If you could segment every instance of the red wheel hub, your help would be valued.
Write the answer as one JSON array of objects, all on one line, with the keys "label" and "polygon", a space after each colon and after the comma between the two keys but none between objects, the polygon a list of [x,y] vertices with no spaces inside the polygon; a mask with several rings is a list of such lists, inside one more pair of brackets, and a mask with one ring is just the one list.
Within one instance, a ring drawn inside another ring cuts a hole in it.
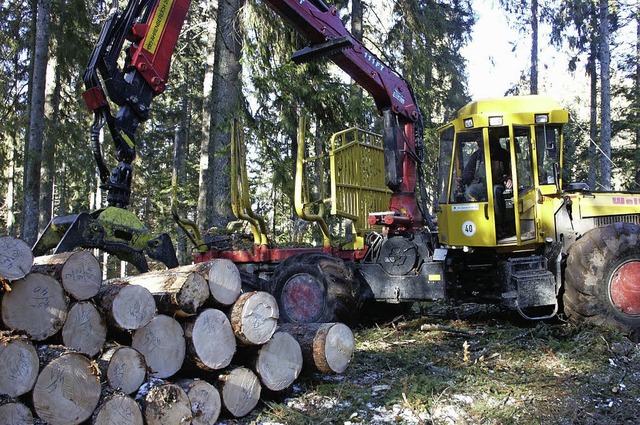
[{"label": "red wheel hub", "polygon": [[632,260],[624,263],[617,268],[613,274],[611,279],[610,288],[611,299],[616,308],[623,313],[630,315],[640,315],[640,261],[636,260]]},{"label": "red wheel hub", "polygon": [[311,323],[319,319],[323,312],[325,304],[324,286],[313,276],[305,273],[292,276],[286,283],[282,292],[282,306],[290,320],[297,323]]}]

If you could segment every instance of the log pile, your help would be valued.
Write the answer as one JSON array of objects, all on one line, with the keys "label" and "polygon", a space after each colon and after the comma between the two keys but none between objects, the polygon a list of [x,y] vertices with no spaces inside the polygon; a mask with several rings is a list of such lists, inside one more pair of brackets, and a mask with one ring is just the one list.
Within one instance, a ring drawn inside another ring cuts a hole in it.
[{"label": "log pile", "polygon": [[128,424],[214,424],[219,416],[242,417],[251,412],[264,394],[282,391],[290,387],[304,368],[320,373],[341,373],[346,370],[354,351],[354,333],[345,325],[337,323],[306,325],[282,324],[278,322],[278,305],[270,294],[260,291],[242,292],[242,275],[231,261],[220,260],[101,282],[100,264],[90,252],[82,251],[35,258],[20,240],[2,236],[0,245],[0,280],[3,284],[1,307],[2,327],[0,331],[0,418],[12,418],[8,423],[19,424],[47,423],[52,424],[110,424],[115,416]]}]

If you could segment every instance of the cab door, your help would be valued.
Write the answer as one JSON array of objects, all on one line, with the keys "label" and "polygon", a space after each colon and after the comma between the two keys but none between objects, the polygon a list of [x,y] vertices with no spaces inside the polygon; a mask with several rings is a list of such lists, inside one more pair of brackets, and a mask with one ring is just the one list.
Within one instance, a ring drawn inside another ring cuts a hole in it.
[{"label": "cab door", "polygon": [[515,170],[513,182],[514,191],[513,204],[515,220],[515,226],[516,236],[518,244],[525,244],[537,242],[537,210],[536,206],[537,198],[534,181],[534,163],[532,153],[532,147],[531,126],[514,126],[512,130],[513,138],[513,149],[512,158],[515,164]]},{"label": "cab door", "polygon": [[[486,129],[479,128],[455,133],[455,140],[446,137],[450,134],[445,131],[441,135],[441,158],[450,158],[445,161],[441,159],[440,168],[441,175],[440,184],[441,188],[438,211],[438,225],[440,238],[443,243],[454,246],[495,246],[494,227],[494,221],[489,202],[489,194],[487,190],[487,165],[490,156],[485,148]],[[442,149],[446,145],[449,149]]]}]

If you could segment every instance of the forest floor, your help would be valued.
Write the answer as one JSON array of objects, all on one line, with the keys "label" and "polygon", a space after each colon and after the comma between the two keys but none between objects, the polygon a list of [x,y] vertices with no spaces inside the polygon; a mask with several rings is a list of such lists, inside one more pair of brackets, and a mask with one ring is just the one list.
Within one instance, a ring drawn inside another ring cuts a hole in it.
[{"label": "forest floor", "polygon": [[349,369],[342,376],[302,375],[288,394],[264,399],[250,416],[237,420],[221,418],[221,424],[238,424],[446,424],[637,424],[640,405],[640,346],[616,331],[559,322],[523,322],[497,308],[470,304],[455,307],[429,304],[414,306],[411,312],[386,324],[355,329],[356,351]]}]

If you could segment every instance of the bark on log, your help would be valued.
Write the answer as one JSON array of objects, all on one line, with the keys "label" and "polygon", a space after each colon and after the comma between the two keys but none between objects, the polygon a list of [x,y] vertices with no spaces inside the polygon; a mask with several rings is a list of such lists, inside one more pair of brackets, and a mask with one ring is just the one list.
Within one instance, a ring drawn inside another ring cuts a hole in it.
[{"label": "bark on log", "polygon": [[0,405],[0,425],[34,425],[34,419],[32,413],[28,407],[21,403],[16,401],[10,401]]},{"label": "bark on log", "polygon": [[209,298],[210,294],[208,284],[204,277],[200,274],[194,266],[184,266],[178,268],[146,273],[137,276],[114,280],[115,282],[141,286],[149,290],[155,300],[159,311],[164,314],[184,316],[192,316],[200,309]]},{"label": "bark on log", "polygon": [[169,377],[176,373],[181,367],[185,358],[186,343],[182,326],[174,319],[165,315],[157,315],[145,326],[135,331],[133,337],[131,346],[140,352],[145,358],[147,365],[150,370],[150,375],[156,378],[164,378]]},{"label": "bark on log", "polygon": [[97,296],[98,304],[104,311],[109,324],[120,330],[129,331],[138,329],[148,324],[152,319],[156,312],[156,306],[155,301],[149,290],[141,286],[124,284],[110,284],[102,287]]},{"label": "bark on log", "polygon": [[209,371],[221,369],[229,365],[236,351],[236,342],[233,330],[229,321],[225,314],[219,310],[211,308],[202,311],[195,319],[186,323],[184,327],[187,346],[187,357],[192,360],[198,368]]},{"label": "bark on log", "polygon": [[284,332],[276,332],[270,340],[259,349],[254,364],[254,368],[264,386],[272,391],[282,391],[291,385],[298,377],[302,369],[303,363],[303,359],[300,345],[297,341],[291,334]]},{"label": "bark on log", "polygon": [[115,424],[122,425],[143,425],[144,421],[140,408],[134,399],[124,394],[113,394],[105,398],[95,410],[93,414],[91,423],[94,425],[111,425]]},{"label": "bark on log", "polygon": [[38,376],[39,368],[39,359],[35,347],[27,337],[22,335],[13,335],[7,332],[0,333],[0,394],[5,394],[12,397],[16,397],[24,394],[32,390]]},{"label": "bark on log", "polygon": [[176,382],[187,394],[191,405],[192,425],[210,425],[216,423],[221,411],[221,400],[219,392],[214,386],[204,380],[192,379],[184,379]]},{"label": "bark on log", "polygon": [[92,357],[99,353],[102,349],[106,341],[107,329],[105,319],[93,303],[89,301],[81,301],[74,304],[69,310],[67,318],[62,330],[63,341],[64,345],[75,349],[80,352]]},{"label": "bark on log", "polygon": [[100,369],[107,382],[112,389],[121,391],[126,394],[131,394],[137,391],[147,378],[147,365],[144,357],[140,352],[133,348],[128,346],[116,346],[106,350],[99,360]]},{"label": "bark on log", "polygon": [[80,353],[66,352],[60,347],[51,346],[41,347],[39,354],[42,362],[50,359],[41,370],[32,393],[35,412],[39,417],[52,425],[72,425],[79,424],[89,418],[99,402],[101,392],[100,375],[96,364]]},{"label": "bark on log", "polygon": [[224,306],[230,306],[240,297],[242,282],[240,273],[237,267],[232,261],[225,259],[215,259],[204,264],[208,267],[208,276],[207,278],[212,299],[218,304]]},{"label": "bark on log", "polygon": [[12,290],[4,294],[1,305],[3,322],[10,330],[19,330],[27,332],[33,340],[40,341],[52,336],[58,332],[64,324],[67,317],[68,299],[60,283],[52,277],[38,273],[30,273],[22,279],[13,282],[11,286]]},{"label": "bark on log", "polygon": [[318,323],[302,324],[282,323],[280,330],[291,334],[300,344],[304,360],[304,366],[319,372],[339,374],[346,370],[352,359],[355,348],[355,339],[353,333],[349,327],[341,323]]},{"label": "bark on log", "polygon": [[25,242],[17,238],[10,236],[2,236],[0,239],[0,278],[11,280],[23,279],[31,269],[34,259],[31,249]]},{"label": "bark on log", "polygon": [[272,337],[276,330],[278,321],[279,313],[277,302],[271,294],[261,291],[254,291],[256,292],[243,293],[233,305],[230,314],[230,321],[236,337],[241,344],[246,345],[260,345],[264,344]]},{"label": "bark on log", "polygon": [[166,383],[155,387],[150,390],[142,400],[143,412],[145,420],[147,425],[191,424],[191,405],[188,397],[184,390],[179,386],[175,384]]},{"label": "bark on log", "polygon": [[236,417],[241,417],[246,415],[255,408],[259,400],[261,392],[261,386],[258,378],[250,369],[243,367],[238,367],[220,376],[222,404],[229,413]]},{"label": "bark on log", "polygon": [[100,263],[90,251],[78,251],[76,252],[68,252],[46,256],[36,257],[31,271],[50,275],[61,282],[65,290],[75,299],[80,301],[89,299],[97,294],[102,284],[102,275]]}]

